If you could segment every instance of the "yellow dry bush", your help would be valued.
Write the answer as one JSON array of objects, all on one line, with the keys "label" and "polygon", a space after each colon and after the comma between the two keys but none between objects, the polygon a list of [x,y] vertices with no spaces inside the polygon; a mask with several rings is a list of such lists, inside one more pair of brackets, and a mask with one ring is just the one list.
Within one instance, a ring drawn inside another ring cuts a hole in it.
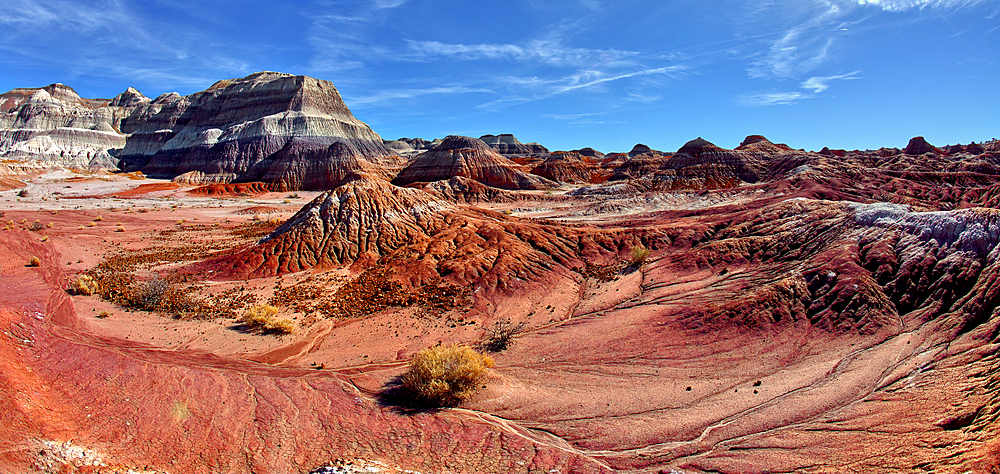
[{"label": "yellow dry bush", "polygon": [[87,296],[99,293],[98,292],[98,285],[96,280],[89,275],[79,275],[76,279],[71,282],[71,288],[75,294]]},{"label": "yellow dry bush", "polygon": [[281,333],[286,334],[291,334],[294,330],[294,324],[291,320],[287,319],[277,319],[269,322],[266,326],[267,330]]},{"label": "yellow dry bush", "polygon": [[251,307],[244,314],[242,320],[246,325],[254,329],[266,329],[274,317],[278,312],[278,308],[264,304]]},{"label": "yellow dry bush", "polygon": [[471,397],[476,391],[482,378],[493,365],[493,360],[489,356],[481,354],[470,347],[460,346],[439,346],[420,350],[409,362],[409,370],[402,376],[401,383],[426,403],[441,406],[455,406]]},{"label": "yellow dry bush", "polygon": [[28,262],[28,266],[33,267],[37,267],[41,265],[41,261],[39,257],[35,256],[33,256],[29,258]]}]

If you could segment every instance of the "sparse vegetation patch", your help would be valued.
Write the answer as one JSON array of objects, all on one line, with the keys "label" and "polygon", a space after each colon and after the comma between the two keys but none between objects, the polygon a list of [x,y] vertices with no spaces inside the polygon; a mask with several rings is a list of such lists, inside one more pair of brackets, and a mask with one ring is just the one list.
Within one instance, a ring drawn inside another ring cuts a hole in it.
[{"label": "sparse vegetation patch", "polygon": [[472,397],[478,389],[483,378],[494,363],[491,357],[481,354],[470,347],[460,346],[443,346],[439,345],[419,351],[410,361],[408,370],[401,378],[401,384],[423,403],[432,406],[455,406]]}]

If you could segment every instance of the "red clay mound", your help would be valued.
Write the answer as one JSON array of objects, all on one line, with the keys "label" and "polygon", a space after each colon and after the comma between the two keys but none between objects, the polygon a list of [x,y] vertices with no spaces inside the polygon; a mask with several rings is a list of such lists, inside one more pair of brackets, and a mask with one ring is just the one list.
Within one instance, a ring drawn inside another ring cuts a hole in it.
[{"label": "red clay mound", "polygon": [[522,198],[516,192],[488,186],[466,177],[457,176],[447,180],[437,181],[429,183],[414,183],[407,186],[421,189],[447,200],[463,203],[482,203],[487,202],[492,203],[513,202]]},{"label": "red clay mound", "polygon": [[[210,260],[192,267],[192,271],[213,270],[219,275],[232,278],[259,277],[300,271],[308,268],[359,264],[364,267],[380,261],[389,263],[406,285],[415,286],[441,280],[457,285],[483,287],[488,290],[506,289],[513,280],[535,280],[555,267],[584,268],[583,258],[605,260],[622,246],[616,233],[573,228],[514,218],[489,211],[461,207],[418,189],[398,187],[375,177],[355,181],[319,196],[256,246],[233,255]],[[624,240],[636,240],[635,236],[624,236]]]},{"label": "red clay mound", "polygon": [[22,188],[26,185],[24,182],[12,177],[0,177],[0,190],[8,190],[13,189]]},{"label": "red clay mound", "polygon": [[519,165],[497,153],[494,149],[480,140],[471,137],[449,136],[438,146],[418,156],[392,180],[393,184],[403,186],[417,182],[430,182],[449,179],[456,176],[470,178],[492,187],[515,190],[526,190],[545,189],[555,187],[556,183],[524,172]]},{"label": "red clay mound", "polygon": [[264,194],[270,192],[270,187],[267,183],[259,182],[250,182],[246,183],[221,183],[202,186],[193,189],[187,192],[194,195],[218,197],[239,196],[248,196]]},{"label": "red clay mound", "polygon": [[592,183],[597,170],[597,159],[572,152],[556,151],[551,154],[544,161],[533,168],[531,173],[554,181],[567,183],[580,184]]},{"label": "red clay mound", "polygon": [[111,197],[123,199],[143,197],[153,192],[168,191],[177,189],[181,186],[177,183],[167,182],[165,183],[154,183],[142,184],[134,188],[127,190],[110,194],[110,195],[106,197]]}]

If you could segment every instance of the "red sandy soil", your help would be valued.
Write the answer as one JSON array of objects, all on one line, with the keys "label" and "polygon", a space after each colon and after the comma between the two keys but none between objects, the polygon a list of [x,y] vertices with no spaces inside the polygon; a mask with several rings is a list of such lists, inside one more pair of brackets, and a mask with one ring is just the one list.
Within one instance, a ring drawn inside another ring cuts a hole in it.
[{"label": "red sandy soil", "polygon": [[248,183],[237,183],[213,184],[197,187],[188,191],[193,195],[201,195],[218,197],[227,196],[247,196],[263,194],[270,191],[266,183],[258,182],[252,182]]},{"label": "red sandy soil", "polygon": [[123,198],[140,197],[149,195],[151,193],[162,191],[170,191],[178,189],[180,185],[176,183],[168,182],[166,183],[152,183],[142,184],[134,188],[112,194],[107,197]]},{"label": "red sandy soil", "polygon": [[[2,220],[53,223],[35,232],[19,224],[0,232],[0,439],[0,472],[306,472],[335,460],[373,460],[388,468],[429,472],[967,472],[1000,471],[1000,444],[996,436],[998,372],[995,320],[966,330],[949,329],[958,316],[928,310],[902,314],[882,310],[877,296],[861,298],[873,283],[861,266],[875,255],[832,230],[795,236],[810,215],[809,227],[837,229],[841,204],[785,202],[749,189],[745,194],[677,195],[657,203],[513,203],[502,208],[632,229],[635,235],[657,235],[650,260],[607,281],[557,267],[535,279],[510,280],[511,290],[477,293],[474,306],[435,313],[419,307],[389,308],[362,318],[331,319],[282,307],[282,317],[295,318],[296,332],[281,336],[247,332],[231,318],[184,319],[118,308],[96,297],[67,294],[69,280],[119,250],[204,243],[246,250],[256,238],[234,238],[229,232],[255,222],[240,210],[259,205],[280,209],[285,220],[316,193],[286,204],[278,193],[222,202],[187,197],[187,186],[163,196],[165,182],[127,189],[130,206],[96,209],[86,199],[33,201],[5,211]],[[492,323],[505,318],[528,324],[509,350],[495,355],[496,365],[476,398],[452,410],[413,412],[382,402],[378,393],[399,374],[414,351],[439,343],[474,343]],[[349,266],[238,281],[206,280],[208,293],[242,286],[265,301],[276,289],[320,280],[331,292],[360,271]],[[840,313],[795,302],[803,292],[824,293]],[[803,287],[818,284],[830,271],[839,276],[820,289]],[[39,267],[25,266],[31,255],[42,259]],[[647,206],[624,219],[628,206]],[[794,242],[819,242],[814,250]]]}]

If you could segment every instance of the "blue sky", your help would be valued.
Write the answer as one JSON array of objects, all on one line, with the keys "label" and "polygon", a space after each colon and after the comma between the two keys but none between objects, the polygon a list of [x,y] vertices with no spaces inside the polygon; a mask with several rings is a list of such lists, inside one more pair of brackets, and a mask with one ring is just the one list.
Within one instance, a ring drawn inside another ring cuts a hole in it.
[{"label": "blue sky", "polygon": [[629,150],[636,142],[669,152],[698,136],[732,149],[748,134],[763,134],[774,141],[805,149],[903,147],[911,136],[922,135],[938,146],[1000,137],[1000,2],[993,0],[770,0],[641,2],[625,0],[522,0],[465,2],[409,0],[274,2],[208,0],[188,3],[178,1],[0,0],[0,90],[62,82],[75,88],[83,97],[112,97],[131,85],[150,97],[173,91],[187,94],[205,89],[215,81],[267,69],[332,80],[355,115],[386,138],[513,133],[523,141],[536,141],[556,151],[590,146],[605,152]]}]

